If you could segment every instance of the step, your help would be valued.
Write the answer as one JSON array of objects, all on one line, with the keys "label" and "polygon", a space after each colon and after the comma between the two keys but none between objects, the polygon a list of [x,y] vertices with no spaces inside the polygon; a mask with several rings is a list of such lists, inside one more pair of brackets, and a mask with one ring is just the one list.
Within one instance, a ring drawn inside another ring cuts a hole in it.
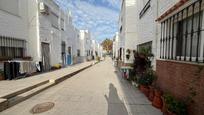
[{"label": "step", "polygon": [[42,82],[26,88],[24,88],[20,90],[14,92],[10,94],[8,94],[4,96],[0,97],[0,112],[21,102],[41,92],[44,90],[45,90],[50,87],[52,87],[52,86],[57,84],[71,77],[88,68],[94,65],[90,65],[88,66],[87,66],[81,69],[67,75],[59,78],[57,79],[53,79],[47,80]]},{"label": "step", "polygon": [[0,97],[1,98],[8,99],[14,97],[18,95],[26,92],[40,86],[45,84],[49,82],[49,80],[47,80],[42,82],[41,82],[31,86],[21,89],[17,91],[13,92],[9,94],[7,94],[5,95]]},{"label": "step", "polygon": [[0,112],[6,109],[7,107],[8,109],[8,103],[7,99],[4,99],[0,98]]},{"label": "step", "polygon": [[8,101],[8,108],[13,106],[31,97],[43,91],[44,90],[45,90],[50,87],[56,84],[53,82],[49,82],[49,83],[42,85],[31,90],[24,93],[18,95],[14,97],[10,98],[6,101]]}]

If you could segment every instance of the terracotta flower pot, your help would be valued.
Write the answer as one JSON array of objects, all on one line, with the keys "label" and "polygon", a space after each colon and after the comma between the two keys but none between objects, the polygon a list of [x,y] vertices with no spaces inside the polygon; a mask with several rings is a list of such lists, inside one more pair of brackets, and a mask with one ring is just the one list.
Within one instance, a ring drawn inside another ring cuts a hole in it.
[{"label": "terracotta flower pot", "polygon": [[2,80],[6,80],[5,79],[3,75],[0,75],[0,81]]},{"label": "terracotta flower pot", "polygon": [[153,101],[154,97],[155,93],[154,95],[154,87],[150,86],[148,99],[151,101]]},{"label": "terracotta flower pot", "polygon": [[148,98],[149,94],[149,87],[144,85],[140,85],[140,89],[142,93],[143,92]]},{"label": "terracotta flower pot", "polygon": [[167,108],[164,97],[162,95],[161,99],[162,97],[162,101],[163,105],[161,110],[165,115],[167,111]]},{"label": "terracotta flower pot", "polygon": [[156,89],[155,88],[154,93],[155,94],[152,104],[153,106],[159,109],[161,109],[163,105],[162,99],[161,98],[162,92]]}]

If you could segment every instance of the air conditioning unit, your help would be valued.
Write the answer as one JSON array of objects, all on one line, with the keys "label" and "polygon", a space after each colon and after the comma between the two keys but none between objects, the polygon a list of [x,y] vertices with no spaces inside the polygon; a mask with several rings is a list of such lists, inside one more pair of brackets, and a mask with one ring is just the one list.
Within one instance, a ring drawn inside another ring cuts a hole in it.
[{"label": "air conditioning unit", "polygon": [[45,3],[41,2],[39,4],[39,10],[41,14],[44,14],[49,15],[49,8]]}]

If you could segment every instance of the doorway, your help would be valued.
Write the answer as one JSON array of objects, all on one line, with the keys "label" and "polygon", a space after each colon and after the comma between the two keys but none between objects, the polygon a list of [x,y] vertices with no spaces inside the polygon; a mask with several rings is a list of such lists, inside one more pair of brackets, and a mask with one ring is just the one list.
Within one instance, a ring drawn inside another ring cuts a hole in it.
[{"label": "doorway", "polygon": [[49,71],[50,69],[50,47],[49,43],[45,43],[43,42],[41,43],[42,53],[42,59],[43,71]]}]

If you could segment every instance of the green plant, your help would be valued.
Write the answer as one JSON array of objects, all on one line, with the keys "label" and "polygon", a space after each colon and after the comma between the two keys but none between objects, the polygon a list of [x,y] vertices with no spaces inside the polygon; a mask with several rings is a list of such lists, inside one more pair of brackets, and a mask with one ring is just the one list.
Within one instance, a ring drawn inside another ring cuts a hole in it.
[{"label": "green plant", "polygon": [[165,104],[166,102],[167,109],[173,113],[175,113],[177,115],[187,115],[187,108],[186,104],[182,101],[180,101],[178,100],[168,93],[166,93],[166,95],[165,93],[163,97],[164,97]]},{"label": "green plant", "polygon": [[130,49],[128,49],[126,50],[127,54],[130,54],[131,53]]},{"label": "green plant", "polygon": [[0,75],[4,76],[2,75],[4,75],[4,71],[0,69]]},{"label": "green plant", "polygon": [[149,86],[147,85],[151,85],[156,78],[156,75],[155,75],[153,70],[151,69],[150,69],[145,72],[145,73],[141,75],[138,81],[139,84]]},{"label": "green plant", "polygon": [[154,56],[151,51],[151,48],[147,48],[143,47],[139,49],[139,53],[145,56],[146,57],[154,57]]}]

